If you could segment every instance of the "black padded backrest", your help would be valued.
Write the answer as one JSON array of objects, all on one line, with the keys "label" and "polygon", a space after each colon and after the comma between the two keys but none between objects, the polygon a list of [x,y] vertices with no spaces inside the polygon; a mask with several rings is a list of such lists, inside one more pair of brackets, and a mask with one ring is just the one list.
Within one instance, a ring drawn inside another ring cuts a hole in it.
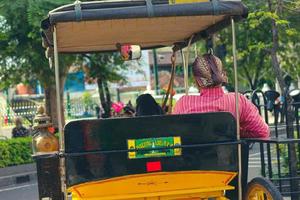
[{"label": "black padded backrest", "polygon": [[102,151],[127,149],[127,139],[133,139],[178,136],[181,136],[182,144],[186,145],[206,143],[221,141],[232,141],[236,140],[236,127],[235,118],[230,113],[224,112],[220,112],[216,113],[205,113],[199,114],[177,115],[154,116],[146,117],[122,118],[74,121],[67,124],[64,131],[65,135],[65,148],[67,153],[88,151],[97,150],[104,150]]},{"label": "black padded backrest", "polygon": [[[146,173],[145,163],[152,161],[158,161],[162,162],[162,171],[206,170],[237,171],[237,151],[236,144],[232,145],[203,147],[182,148],[182,154],[179,156],[148,158],[136,159],[129,159],[128,152],[123,150],[128,150],[128,139],[160,138],[163,137],[181,137],[181,145],[186,146],[219,142],[231,142],[236,141],[236,124],[235,119],[230,113],[222,112],[217,113],[210,113],[179,115],[154,116],[146,117],[122,118],[74,121],[67,124],[65,128],[65,137],[67,177],[67,185],[72,185],[92,180],[98,180],[127,175]],[[89,152],[91,151],[100,151],[95,154],[79,155],[76,153]]]}]

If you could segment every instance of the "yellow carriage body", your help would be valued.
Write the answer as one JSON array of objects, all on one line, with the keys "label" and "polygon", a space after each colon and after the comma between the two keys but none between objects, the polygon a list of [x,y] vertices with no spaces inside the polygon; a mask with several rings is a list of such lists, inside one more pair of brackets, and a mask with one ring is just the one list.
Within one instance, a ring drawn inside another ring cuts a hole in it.
[{"label": "yellow carriage body", "polygon": [[99,200],[97,199],[106,200],[165,200],[204,199],[213,198],[221,200],[222,199],[227,199],[224,196],[226,190],[234,190],[233,186],[228,185],[231,180],[237,175],[233,172],[213,171],[186,171],[184,172],[163,172],[146,174],[125,176],[102,181],[98,181],[81,184],[69,188],[69,192],[72,192],[72,200]]}]

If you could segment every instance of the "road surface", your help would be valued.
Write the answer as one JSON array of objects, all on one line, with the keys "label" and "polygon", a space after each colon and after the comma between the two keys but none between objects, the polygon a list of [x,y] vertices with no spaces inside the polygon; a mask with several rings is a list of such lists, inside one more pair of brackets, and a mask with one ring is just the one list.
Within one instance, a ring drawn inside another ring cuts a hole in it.
[{"label": "road surface", "polygon": [[7,188],[1,188],[0,191],[0,199],[3,200],[38,200],[38,190],[37,183],[35,182],[26,184],[11,186]]}]

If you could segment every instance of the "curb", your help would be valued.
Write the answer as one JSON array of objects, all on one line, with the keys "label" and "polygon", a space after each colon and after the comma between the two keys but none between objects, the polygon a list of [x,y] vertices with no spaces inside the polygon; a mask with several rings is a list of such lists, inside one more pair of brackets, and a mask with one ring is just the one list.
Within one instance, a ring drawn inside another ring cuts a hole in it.
[{"label": "curb", "polygon": [[0,188],[1,188],[13,185],[19,184],[26,183],[34,181],[38,180],[37,179],[37,175],[35,171],[34,173],[30,173],[24,174],[26,173],[21,174],[17,174],[13,176],[0,177]]},{"label": "curb", "polygon": [[20,184],[38,180],[37,179],[37,175],[36,168],[35,164],[24,164],[26,165],[21,165],[3,168],[0,168],[0,188],[6,187],[12,185]]}]

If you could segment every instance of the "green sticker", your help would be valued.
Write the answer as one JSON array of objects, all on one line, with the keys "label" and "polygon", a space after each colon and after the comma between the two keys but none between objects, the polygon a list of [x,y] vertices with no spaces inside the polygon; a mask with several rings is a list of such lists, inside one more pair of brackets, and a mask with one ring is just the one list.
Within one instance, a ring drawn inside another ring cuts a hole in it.
[{"label": "green sticker", "polygon": [[[181,138],[179,137],[162,137],[158,138],[153,138],[135,139],[131,139],[127,141],[128,145],[128,150],[135,149],[136,151],[129,152],[128,155],[129,159],[149,158],[154,157],[164,157],[177,156],[181,155],[181,148],[173,148],[175,149],[169,148],[164,149],[162,148],[169,147],[180,146],[181,144]],[[143,149],[147,149],[148,150],[143,150]]]}]

